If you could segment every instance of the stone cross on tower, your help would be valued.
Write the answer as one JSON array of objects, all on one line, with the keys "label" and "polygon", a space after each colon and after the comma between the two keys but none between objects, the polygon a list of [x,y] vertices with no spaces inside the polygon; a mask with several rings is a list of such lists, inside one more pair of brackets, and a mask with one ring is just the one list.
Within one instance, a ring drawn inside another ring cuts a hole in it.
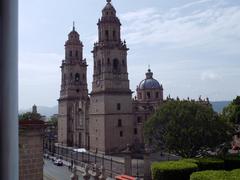
[{"label": "stone cross on tower", "polygon": [[110,1],[112,0],[107,0],[108,3],[112,2]]},{"label": "stone cross on tower", "polygon": [[75,21],[73,21],[73,31],[75,31]]}]

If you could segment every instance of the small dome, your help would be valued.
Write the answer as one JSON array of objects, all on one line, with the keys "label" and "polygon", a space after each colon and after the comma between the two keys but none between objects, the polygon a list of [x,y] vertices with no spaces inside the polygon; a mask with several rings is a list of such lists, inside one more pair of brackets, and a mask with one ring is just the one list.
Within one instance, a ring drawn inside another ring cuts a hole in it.
[{"label": "small dome", "polygon": [[148,71],[146,74],[146,79],[142,80],[139,85],[139,89],[141,90],[148,89],[162,89],[162,85],[160,85],[160,83],[156,80],[153,78],[153,74],[149,68]]},{"label": "small dome", "polygon": [[75,27],[73,27],[73,29],[68,35],[70,40],[71,39],[79,39],[79,34],[75,29]]},{"label": "small dome", "polygon": [[73,44],[77,45],[82,44],[80,40],[80,36],[78,32],[75,30],[75,26],[74,25],[72,30],[68,35],[68,39],[65,44],[66,45],[75,45]]}]

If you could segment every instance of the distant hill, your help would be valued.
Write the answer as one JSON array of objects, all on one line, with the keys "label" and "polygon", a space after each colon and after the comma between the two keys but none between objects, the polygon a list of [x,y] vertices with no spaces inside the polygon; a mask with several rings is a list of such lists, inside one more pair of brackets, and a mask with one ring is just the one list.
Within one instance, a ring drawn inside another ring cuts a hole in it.
[{"label": "distant hill", "polygon": [[232,101],[214,101],[216,102],[211,102],[212,106],[214,110],[215,111],[219,113],[221,113],[224,108],[224,107],[228,106],[231,102]]},{"label": "distant hill", "polygon": [[[58,107],[57,105],[52,107],[42,106],[37,106],[37,109],[38,113],[47,117],[49,117],[53,115],[58,113]],[[21,110],[20,109],[19,113],[30,112],[33,110],[30,108],[29,109]]]},{"label": "distant hill", "polygon": [[[52,107],[42,106],[38,106],[37,109],[39,113],[47,117],[49,117],[53,115],[58,113],[58,107],[57,105]],[[214,101],[216,102],[211,102],[212,105],[214,110],[219,113],[222,112],[223,108],[227,106],[231,101]],[[19,113],[28,112],[33,110],[30,108],[25,110],[20,110]]]}]

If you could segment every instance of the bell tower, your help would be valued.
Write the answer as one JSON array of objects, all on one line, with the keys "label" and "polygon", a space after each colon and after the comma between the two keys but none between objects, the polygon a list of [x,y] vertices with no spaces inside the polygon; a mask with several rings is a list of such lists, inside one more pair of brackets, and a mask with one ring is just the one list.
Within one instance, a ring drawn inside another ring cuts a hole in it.
[{"label": "bell tower", "polygon": [[75,26],[73,23],[73,29],[68,35],[68,39],[65,44],[65,60],[62,61],[61,70],[62,74],[61,83],[60,97],[58,101],[59,102],[58,133],[58,142],[68,146],[87,147],[88,137],[88,106],[89,102],[87,84],[87,66],[86,59],[83,59],[83,45],[80,40],[78,32],[75,30]]},{"label": "bell tower", "polygon": [[132,93],[129,87],[129,83],[127,67],[127,53],[128,49],[125,41],[121,41],[121,24],[119,19],[116,15],[116,11],[111,2],[111,0],[107,0],[107,3],[102,11],[102,16],[98,21],[98,42],[95,43],[93,48],[94,70],[92,86],[90,116],[89,124],[90,134],[90,148],[92,151],[96,151],[108,154],[114,152],[118,152],[124,149],[129,144],[132,142],[131,136],[132,132]]}]

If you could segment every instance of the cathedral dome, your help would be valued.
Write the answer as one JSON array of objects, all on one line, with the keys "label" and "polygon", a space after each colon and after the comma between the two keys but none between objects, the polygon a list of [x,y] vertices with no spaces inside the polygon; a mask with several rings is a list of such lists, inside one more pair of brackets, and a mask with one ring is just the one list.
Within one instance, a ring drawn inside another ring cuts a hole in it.
[{"label": "cathedral dome", "polygon": [[150,89],[162,89],[162,85],[160,85],[160,83],[156,80],[153,78],[153,74],[149,68],[148,71],[146,74],[146,79],[142,80],[139,85],[139,89],[141,90]]}]

